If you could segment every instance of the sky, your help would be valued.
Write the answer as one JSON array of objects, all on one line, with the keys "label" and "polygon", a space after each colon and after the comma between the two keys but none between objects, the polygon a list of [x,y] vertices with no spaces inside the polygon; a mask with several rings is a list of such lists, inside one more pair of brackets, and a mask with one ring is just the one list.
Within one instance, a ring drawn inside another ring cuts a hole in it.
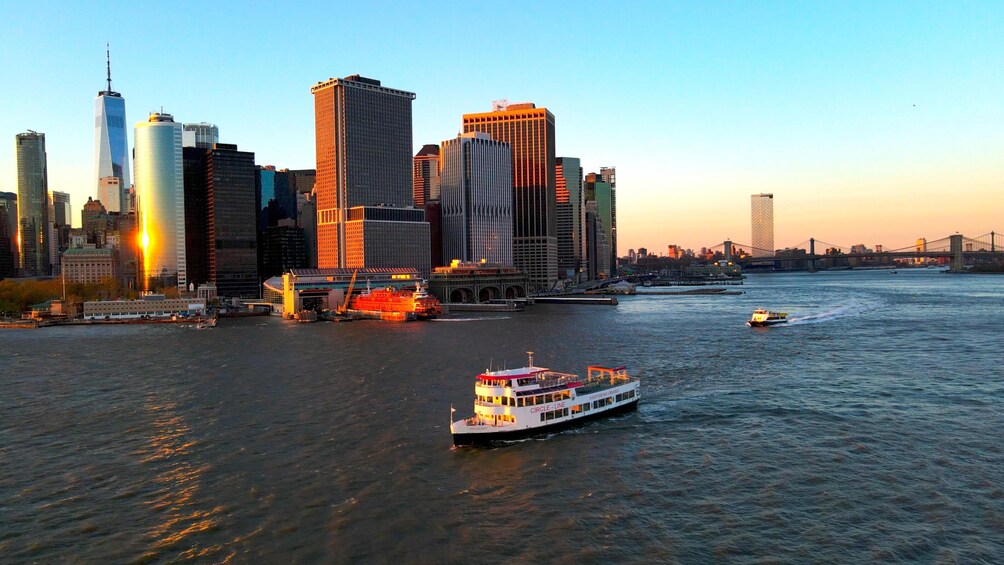
[{"label": "sky", "polygon": [[936,240],[956,232],[972,237],[1004,229],[1004,2],[634,2],[235,2],[31,2],[0,0],[0,58],[5,66],[0,98],[0,190],[16,193],[15,134],[31,129],[46,134],[49,188],[70,193],[76,225],[81,204],[95,194],[93,100],[105,81],[105,42],[111,43],[113,88],[124,96],[131,125],[162,109],[180,121],[217,123],[222,141],[256,153],[256,162],[290,169],[315,167],[312,84],[357,73],[418,94],[413,106],[414,148],[456,137],[464,113],[489,111],[493,100],[531,101],[555,114],[557,156],[580,157],[585,172],[617,166],[618,251],[642,247],[663,255],[670,243],[697,250],[729,241],[750,244],[750,194],[774,193],[775,248],[794,246],[812,237],[832,244],[907,247],[920,237]]}]

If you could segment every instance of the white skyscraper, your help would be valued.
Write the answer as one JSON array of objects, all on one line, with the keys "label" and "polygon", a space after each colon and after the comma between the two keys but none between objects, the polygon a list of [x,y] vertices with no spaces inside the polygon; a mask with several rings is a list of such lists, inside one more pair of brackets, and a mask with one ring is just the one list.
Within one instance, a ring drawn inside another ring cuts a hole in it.
[{"label": "white skyscraper", "polygon": [[110,54],[107,60],[107,78],[106,89],[98,93],[95,102],[95,186],[100,193],[102,189],[107,190],[112,183],[109,178],[118,178],[119,194],[100,199],[109,212],[129,212],[122,204],[128,202],[127,192],[130,186],[130,178],[125,106],[125,102],[120,93],[112,91],[110,73]]},{"label": "white skyscraper", "polygon": [[442,143],[440,180],[441,192],[443,259],[447,262],[455,260],[497,263],[511,266],[513,262],[513,220],[512,151],[509,143],[492,140],[488,133],[470,132]]},{"label": "white skyscraper", "polygon": [[182,147],[182,125],[175,122],[170,114],[151,113],[147,122],[137,123],[135,127],[135,158],[136,194],[139,228],[143,251],[143,271],[142,284],[145,290],[173,283],[175,279],[179,290],[185,290],[187,285],[185,242],[184,193]]},{"label": "white skyscraper", "polygon": [[774,256],[773,198],[773,194],[753,194],[751,198],[751,211],[752,253],[753,257],[762,256]]}]

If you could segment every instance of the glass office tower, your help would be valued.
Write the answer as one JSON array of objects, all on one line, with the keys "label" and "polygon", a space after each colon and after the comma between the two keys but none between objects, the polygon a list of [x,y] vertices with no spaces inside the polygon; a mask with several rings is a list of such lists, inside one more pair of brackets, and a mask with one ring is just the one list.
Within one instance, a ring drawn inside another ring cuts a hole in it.
[{"label": "glass office tower", "polygon": [[182,156],[182,125],[175,122],[170,114],[151,113],[147,121],[135,124],[135,155],[136,195],[143,268],[141,285],[145,291],[175,285],[182,291],[187,289],[186,267],[183,161]]},{"label": "glass office tower", "polygon": [[509,143],[493,140],[488,134],[481,132],[462,133],[457,139],[442,141],[441,203],[443,259],[446,263],[454,260],[496,263],[508,266],[513,266],[512,150]]},{"label": "glass office tower", "polygon": [[[107,69],[106,89],[98,93],[95,102],[95,167],[96,173],[95,186],[99,192],[103,190],[107,193],[101,202],[109,212],[128,212],[130,177],[127,133],[126,126],[125,102],[121,94],[112,90],[111,85],[109,56]],[[118,179],[118,190],[117,194],[107,192],[108,186],[115,184],[110,178]]]},{"label": "glass office tower", "polygon": [[16,136],[17,192],[21,267],[24,275],[29,277],[46,276],[50,275],[50,240],[46,153],[45,148],[45,134],[29,131]]}]

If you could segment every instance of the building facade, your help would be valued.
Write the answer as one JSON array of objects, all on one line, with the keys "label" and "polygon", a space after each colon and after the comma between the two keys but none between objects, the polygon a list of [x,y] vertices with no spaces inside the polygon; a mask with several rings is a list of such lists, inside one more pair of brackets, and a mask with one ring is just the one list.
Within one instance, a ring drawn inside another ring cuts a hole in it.
[{"label": "building facade", "polygon": [[546,290],[555,286],[558,276],[556,214],[555,151],[555,117],[545,108],[537,108],[531,103],[509,105],[499,103],[492,112],[463,115],[463,129],[465,133],[477,131],[488,133],[495,140],[507,142],[512,146],[513,192],[513,242],[514,264],[525,271],[534,290]]},{"label": "building facade", "polygon": [[525,273],[520,269],[510,266],[487,263],[475,263],[455,261],[449,267],[437,267],[429,278],[429,292],[445,303],[486,303],[494,300],[526,298],[528,283]]},{"label": "building facade", "polygon": [[0,192],[0,279],[16,277],[19,269],[18,228],[17,194],[8,192]]},{"label": "building facade", "polygon": [[263,279],[282,274],[284,268],[307,268],[304,230],[296,225],[300,208],[297,193],[292,174],[287,170],[278,170],[273,166],[258,166],[258,188],[259,278]]},{"label": "building facade", "polygon": [[[129,149],[127,135],[125,101],[121,94],[112,90],[110,70],[110,55],[106,50],[107,62],[106,89],[98,93],[95,102],[95,183],[99,196],[109,212],[128,212],[128,191],[130,184]],[[114,194],[108,193],[113,188],[118,191]],[[116,179],[117,183],[107,180]]]},{"label": "building facade", "polygon": [[[120,178],[115,177],[103,177],[98,180],[98,200],[105,204],[108,211],[119,212],[123,210],[122,202],[124,202],[123,197],[128,197],[127,192],[124,196]],[[129,210],[128,203],[123,209]]]},{"label": "building facade", "polygon": [[257,222],[258,212],[256,189],[258,172],[253,152],[239,151],[237,145],[217,143],[206,155],[206,177],[208,208],[208,230],[207,234],[209,281],[216,285],[218,296],[226,297],[257,298],[260,294],[260,282],[258,276]]},{"label": "building facade", "polygon": [[596,202],[592,200],[586,202],[586,233],[588,261],[588,280],[600,280],[611,277],[610,259],[611,255],[609,244],[606,239],[606,231]]},{"label": "building facade", "polygon": [[[321,268],[376,267],[412,267],[429,270],[429,228],[424,219],[413,215],[412,150],[412,104],[414,93],[384,87],[378,80],[353,75],[318,83],[311,89],[315,105],[316,176],[317,264]],[[377,255],[400,262],[391,265],[366,263],[366,258]],[[408,249],[390,250],[377,254],[376,249],[381,246],[399,244]],[[373,220],[380,223],[366,224],[373,217],[396,218]],[[381,241],[367,241],[370,236]],[[370,212],[378,208],[385,212]],[[401,225],[391,226],[390,221]]]},{"label": "building facade", "polygon": [[358,206],[347,210],[344,226],[346,255],[345,260],[346,268],[395,268],[403,266],[415,269],[425,277],[431,272],[430,245],[430,225],[425,220],[425,211],[413,208],[402,208]]},{"label": "building facade", "polygon": [[558,249],[559,276],[575,283],[582,282],[588,272],[585,231],[585,196],[582,170],[579,158],[565,157],[557,157],[556,162],[556,222]]},{"label": "building facade", "polygon": [[486,262],[513,266],[512,153],[511,146],[505,142],[493,140],[486,132],[471,132],[443,142],[441,160],[441,204],[443,257],[445,261]]},{"label": "building facade", "polygon": [[206,312],[206,301],[202,299],[190,298],[168,299],[161,295],[148,295],[138,300],[90,301],[84,303],[84,318],[89,320],[106,319],[171,318],[173,316],[203,316]]},{"label": "building facade", "polygon": [[51,275],[50,252],[50,235],[49,200],[47,178],[47,163],[44,134],[30,131],[16,136],[18,227],[20,242],[19,251],[22,274],[30,277],[47,276]]},{"label": "building facade", "polygon": [[118,270],[119,262],[116,252],[110,248],[96,248],[92,246],[83,248],[70,248],[63,252],[61,259],[61,271],[64,281],[68,283],[76,283],[93,284],[119,280],[119,274]]},{"label": "building facade", "polygon": [[604,270],[607,276],[616,276],[617,253],[616,248],[616,207],[615,176],[610,168],[604,168],[605,173],[590,173],[585,176],[585,200],[596,202],[596,212],[604,230],[604,240],[610,255],[603,263],[608,266]]},{"label": "building facade", "polygon": [[208,250],[208,234],[209,212],[208,190],[206,178],[206,148],[182,147],[185,230],[186,269],[189,286],[197,289],[201,286],[209,283]]},{"label": "building facade", "polygon": [[414,206],[421,208],[429,201],[440,199],[439,165],[440,155],[440,146],[433,144],[425,144],[413,159],[413,190]]},{"label": "building facade", "polygon": [[198,123],[189,123],[183,124],[182,135],[182,146],[206,149],[211,149],[215,144],[219,142],[219,131],[216,125],[203,122]]},{"label": "building facade", "polygon": [[753,257],[764,256],[772,256],[774,252],[773,202],[773,194],[762,193],[751,195],[751,237],[752,253]]},{"label": "building facade", "polygon": [[59,191],[51,191],[51,210],[50,218],[53,228],[50,249],[50,255],[56,264],[60,262],[58,258],[61,252],[69,247],[69,237],[72,223],[71,198],[70,194]]},{"label": "building facade", "polygon": [[142,249],[142,275],[139,283],[144,290],[174,285],[184,292],[188,284],[186,266],[183,159],[181,142],[182,127],[170,114],[152,113],[146,122],[137,123],[135,127],[135,180],[139,227]]}]

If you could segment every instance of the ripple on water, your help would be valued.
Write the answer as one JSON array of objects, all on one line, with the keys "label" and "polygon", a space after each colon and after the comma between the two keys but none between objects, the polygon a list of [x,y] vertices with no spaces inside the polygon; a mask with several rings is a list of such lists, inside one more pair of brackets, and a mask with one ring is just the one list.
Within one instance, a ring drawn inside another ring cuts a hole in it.
[{"label": "ripple on water", "polygon": [[[64,328],[3,334],[4,366],[0,400],[0,551],[9,561],[406,562],[861,562],[866,561],[997,562],[1004,553],[1004,446],[998,441],[1004,420],[996,329],[1004,310],[989,279],[914,274],[892,281],[875,273],[749,276],[742,295],[694,300],[628,297],[616,308],[536,305],[528,312],[506,317],[428,324],[284,324],[277,320],[228,321],[212,333],[169,327]],[[588,363],[623,363],[644,378],[645,396],[638,412],[541,439],[489,450],[451,449],[446,427],[450,404],[469,415],[472,375],[490,364],[519,364],[532,349],[538,362],[562,370],[581,370]],[[807,321],[759,333],[741,325],[755,305],[777,304]],[[36,351],[62,351],[39,369]],[[918,322],[942,319],[952,333]]]}]

